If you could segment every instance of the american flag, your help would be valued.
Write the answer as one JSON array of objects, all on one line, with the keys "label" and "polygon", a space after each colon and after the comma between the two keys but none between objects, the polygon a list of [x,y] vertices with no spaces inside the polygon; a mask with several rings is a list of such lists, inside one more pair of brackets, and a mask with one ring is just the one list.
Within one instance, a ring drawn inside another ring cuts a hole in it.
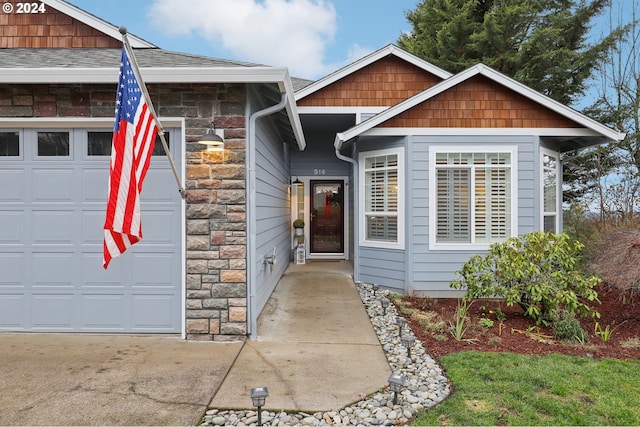
[{"label": "american flag", "polygon": [[133,70],[126,48],[123,47],[116,101],[115,118],[110,166],[109,189],[104,230],[104,247],[103,268],[107,268],[111,259],[123,253],[129,247],[142,239],[142,232],[140,216],[140,196],[144,178],[148,169],[158,130],[155,119]]}]

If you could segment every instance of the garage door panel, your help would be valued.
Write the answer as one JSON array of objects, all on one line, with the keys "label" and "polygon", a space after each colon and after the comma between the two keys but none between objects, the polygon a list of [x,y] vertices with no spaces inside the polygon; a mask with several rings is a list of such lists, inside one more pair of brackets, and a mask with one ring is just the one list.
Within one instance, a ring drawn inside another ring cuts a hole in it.
[{"label": "garage door panel", "polygon": [[104,236],[104,232],[103,228],[105,220],[105,210],[104,208],[100,210],[90,211],[84,210],[81,214],[81,243],[84,245],[99,245],[101,249],[102,247]]},{"label": "garage door panel", "polygon": [[134,267],[131,272],[132,274],[132,288],[146,287],[178,289],[179,285],[173,282],[174,274],[173,264],[171,261],[176,254],[170,253],[133,253],[134,263]]},{"label": "garage door panel", "polygon": [[[105,163],[103,167],[98,169],[83,169],[81,172],[82,189],[81,194],[81,203],[96,203],[106,207],[109,178],[109,164]],[[100,189],[104,189],[101,192]]]},{"label": "garage door panel", "polygon": [[22,329],[24,323],[23,319],[26,308],[26,303],[27,297],[23,294],[4,294],[0,296],[0,330],[17,330]]},{"label": "garage door panel", "polygon": [[24,195],[25,171],[16,169],[5,169],[0,171],[0,190],[0,202],[22,202]]},{"label": "garage door panel", "polygon": [[179,221],[173,213],[165,211],[155,211],[147,209],[142,216],[143,232],[143,239],[137,244],[141,249],[149,245],[166,245],[175,246],[175,240],[177,221]]},{"label": "garage door panel", "polygon": [[33,294],[31,304],[31,312],[32,326],[35,329],[58,330],[72,330],[74,302],[74,294]]},{"label": "garage door panel", "polygon": [[123,320],[125,319],[126,299],[123,294],[84,294],[82,297],[82,329],[89,330],[99,330],[104,329],[108,330],[121,329],[125,329],[126,324]]},{"label": "garage door panel", "polygon": [[32,244],[45,244],[72,245],[75,241],[74,237],[76,226],[75,216],[75,211],[47,210],[37,210],[32,213],[31,223],[32,221]]},{"label": "garage door panel", "polygon": [[25,232],[26,227],[25,225],[26,219],[25,210],[17,211],[12,210],[10,211],[0,211],[0,224],[3,224],[0,228],[0,245],[21,244],[25,244],[28,237]]},{"label": "garage door panel", "polygon": [[33,202],[72,202],[74,190],[74,168],[62,169],[35,169],[32,171],[33,183],[32,191],[33,193]]},{"label": "garage door panel", "polygon": [[127,282],[123,280],[123,263],[111,263],[106,271],[102,266],[103,255],[101,251],[100,253],[82,253],[82,278],[80,286],[84,289],[92,290],[99,289],[124,289]]},{"label": "garage door panel", "polygon": [[156,295],[134,294],[132,297],[132,322],[134,330],[142,331],[165,330],[169,329],[176,319],[176,310],[171,301],[175,299],[175,295]]},{"label": "garage door panel", "polygon": [[72,275],[74,255],[73,253],[34,253],[32,259],[31,272],[32,270],[32,282],[34,288],[69,288],[74,286]]},{"label": "garage door panel", "polygon": [[4,253],[0,253],[0,289],[7,289],[11,288],[12,290],[25,289],[25,270],[27,254],[22,252],[16,253]]},{"label": "garage door panel", "polygon": [[168,164],[166,169],[149,169],[144,182],[143,193],[143,203],[164,202],[171,203],[173,197],[177,191],[175,178]]}]

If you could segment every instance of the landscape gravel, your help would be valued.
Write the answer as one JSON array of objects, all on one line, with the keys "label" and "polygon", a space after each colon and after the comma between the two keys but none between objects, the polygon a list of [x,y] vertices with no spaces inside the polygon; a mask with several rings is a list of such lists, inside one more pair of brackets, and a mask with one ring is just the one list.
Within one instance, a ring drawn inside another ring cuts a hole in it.
[{"label": "landscape gravel", "polygon": [[[420,341],[416,339],[409,327],[400,328],[396,321],[398,314],[393,303],[384,308],[381,301],[388,302],[389,291],[379,289],[376,285],[357,282],[356,286],[393,372],[402,375],[405,379],[402,390],[397,397],[397,403],[393,404],[394,394],[386,387],[345,408],[328,412],[306,413],[302,412],[294,413],[262,411],[261,418],[263,426],[326,426],[330,425],[355,426],[392,426],[408,424],[420,411],[428,409],[445,399],[450,394],[451,385],[441,368],[423,347]],[[246,426],[257,425],[258,415],[255,410],[225,410],[212,408],[208,410],[202,421],[201,426]],[[411,342],[409,351],[401,340],[402,336],[413,337],[406,342]]]}]

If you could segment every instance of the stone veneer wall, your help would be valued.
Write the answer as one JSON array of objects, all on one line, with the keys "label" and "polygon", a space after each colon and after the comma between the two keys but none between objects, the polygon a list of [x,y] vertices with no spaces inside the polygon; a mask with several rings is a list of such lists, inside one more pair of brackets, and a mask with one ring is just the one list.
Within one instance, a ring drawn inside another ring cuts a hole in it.
[{"label": "stone veneer wall", "polygon": [[[187,273],[186,329],[188,339],[225,341],[243,339],[247,333],[246,216],[245,163],[246,121],[245,117],[246,87],[241,84],[177,84],[173,85],[147,85],[159,117],[184,117],[186,122],[186,187]],[[20,118],[57,117],[71,119],[85,117],[114,117],[115,85],[71,85],[53,84],[11,85],[1,84],[0,89],[0,117]],[[209,153],[196,140],[210,127],[211,117],[215,117],[215,128],[224,130],[225,154]]]}]

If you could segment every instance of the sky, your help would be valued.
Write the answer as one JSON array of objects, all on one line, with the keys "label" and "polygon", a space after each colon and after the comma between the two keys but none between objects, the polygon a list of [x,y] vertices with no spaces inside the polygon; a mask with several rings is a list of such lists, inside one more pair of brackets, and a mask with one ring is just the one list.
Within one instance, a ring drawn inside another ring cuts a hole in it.
[{"label": "sky", "polygon": [[163,49],[168,50],[279,67],[288,67],[292,76],[316,80],[364,56],[389,44],[396,44],[402,32],[410,32],[411,27],[405,17],[406,11],[415,9],[420,0],[66,0],[70,3],[116,26],[125,26],[129,32]]}]

